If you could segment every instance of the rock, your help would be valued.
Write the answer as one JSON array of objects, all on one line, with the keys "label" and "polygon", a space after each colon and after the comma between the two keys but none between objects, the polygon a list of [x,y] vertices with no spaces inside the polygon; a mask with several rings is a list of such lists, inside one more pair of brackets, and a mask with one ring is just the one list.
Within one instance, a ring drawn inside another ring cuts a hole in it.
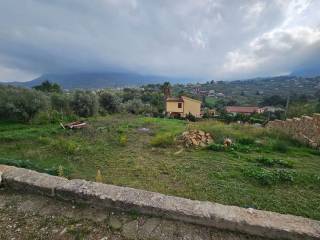
[{"label": "rock", "polygon": [[144,239],[149,239],[154,230],[160,225],[160,219],[158,218],[149,218],[151,219],[146,219],[148,220],[144,223],[139,231],[139,238]]},{"label": "rock", "polygon": [[112,229],[116,230],[120,230],[122,226],[122,224],[118,218],[116,216],[112,215],[112,217],[111,215],[109,221],[109,225]]},{"label": "rock", "polygon": [[185,147],[198,146],[204,147],[209,144],[208,143],[208,142],[211,143],[213,142],[212,135],[211,137],[210,133],[205,133],[204,131],[200,130],[192,130],[184,132],[183,133],[181,139],[185,146]]},{"label": "rock", "polygon": [[204,132],[200,130],[198,131],[199,135],[204,136],[205,136],[205,132]]},{"label": "rock", "polygon": [[229,147],[231,146],[233,142],[232,141],[230,138],[226,138],[225,140],[224,138],[224,146]]},{"label": "rock", "polygon": [[136,220],[133,221],[128,223],[123,226],[122,233],[123,236],[129,239],[137,239],[138,231],[138,221]]}]

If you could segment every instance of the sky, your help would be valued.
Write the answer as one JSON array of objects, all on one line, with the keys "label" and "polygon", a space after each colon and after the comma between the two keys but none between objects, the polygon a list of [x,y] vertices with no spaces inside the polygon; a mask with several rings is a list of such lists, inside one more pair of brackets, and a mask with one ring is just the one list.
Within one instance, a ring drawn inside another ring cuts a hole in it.
[{"label": "sky", "polygon": [[0,0],[0,82],[11,81],[27,81],[46,73],[115,72],[124,72],[215,80],[229,80],[268,76],[284,75],[311,67],[320,69],[320,0],[115,0]]}]

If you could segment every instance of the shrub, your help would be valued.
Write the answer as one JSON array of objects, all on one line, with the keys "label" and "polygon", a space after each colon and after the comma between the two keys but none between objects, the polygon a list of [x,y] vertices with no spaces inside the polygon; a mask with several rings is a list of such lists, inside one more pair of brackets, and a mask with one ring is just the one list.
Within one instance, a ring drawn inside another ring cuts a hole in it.
[{"label": "shrub", "polygon": [[197,121],[196,120],[196,117],[192,114],[189,112],[186,116],[185,118],[190,121],[193,122]]},{"label": "shrub", "polygon": [[294,180],[294,173],[295,172],[284,169],[277,169],[275,174],[277,178],[278,182],[293,182]]},{"label": "shrub", "polygon": [[88,117],[96,115],[98,112],[99,104],[97,96],[93,93],[89,91],[81,91],[77,90],[73,95],[71,102],[71,106],[74,112],[79,116],[84,117]]},{"label": "shrub", "polygon": [[271,171],[266,170],[262,168],[251,168],[244,171],[244,173],[245,176],[252,178],[256,180],[262,185],[271,185],[273,184],[275,180],[273,175]]},{"label": "shrub", "polygon": [[65,94],[53,93],[50,98],[51,105],[52,109],[57,111],[62,114],[62,113],[70,115],[72,111],[71,106],[71,99],[69,95]]},{"label": "shrub", "polygon": [[272,159],[264,157],[260,157],[256,159],[256,161],[265,166],[270,167],[277,165],[283,167],[291,168],[293,167],[293,163],[292,162],[280,159]]},{"label": "shrub", "polygon": [[40,111],[48,109],[48,100],[42,93],[35,90],[31,90],[27,89],[14,87],[10,86],[0,86],[0,117],[4,120],[27,122],[33,119],[37,113],[41,112]]},{"label": "shrub", "polygon": [[238,141],[239,144],[248,145],[252,145],[256,142],[255,141],[253,138],[247,137],[241,137],[243,138],[239,138]]},{"label": "shrub", "polygon": [[170,146],[174,144],[174,140],[175,136],[171,133],[159,133],[154,137],[152,138],[150,143],[152,146],[161,147],[165,147]]},{"label": "shrub", "polygon": [[252,168],[246,169],[244,171],[244,175],[250,178],[252,178],[256,180],[259,184],[268,186],[283,183],[293,182],[294,180],[295,172],[284,169],[279,169],[273,170],[254,167],[256,168]]},{"label": "shrub", "polygon": [[284,141],[275,141],[277,142],[273,143],[272,148],[273,151],[278,151],[276,152],[284,153],[288,152],[289,148],[288,149],[288,144]]},{"label": "shrub", "polygon": [[55,123],[73,121],[77,120],[78,118],[75,114],[71,114],[65,115],[55,110],[51,110],[47,111],[44,111],[37,114],[32,121],[32,123],[39,124]]},{"label": "shrub", "polygon": [[120,145],[125,146],[127,144],[128,140],[127,135],[125,134],[121,134],[119,138],[119,143]]},{"label": "shrub", "polygon": [[[47,168],[41,167],[35,163],[30,161],[31,160],[22,160],[10,159],[0,158],[0,164],[3,164],[11,166],[33,170],[44,173],[48,173],[48,174],[57,176],[59,173],[59,167],[55,167]],[[67,168],[64,168],[64,176],[69,176],[71,172],[71,170]]]},{"label": "shrub", "polygon": [[124,110],[130,113],[135,114],[140,114],[148,112],[148,113],[152,113],[154,110],[151,106],[150,104],[145,104],[139,99],[135,98],[135,99],[127,101],[127,102],[123,104],[123,106]]},{"label": "shrub", "polygon": [[52,145],[53,147],[58,150],[67,154],[75,154],[79,149],[79,147],[77,143],[71,140],[59,139],[52,143]]},{"label": "shrub", "polygon": [[99,183],[103,182],[103,179],[100,169],[98,169],[96,175],[96,179],[95,177],[96,182],[101,182]]},{"label": "shrub", "polygon": [[208,144],[207,149],[219,152],[225,151],[226,149],[223,145],[219,144],[218,144],[213,143],[209,145]]},{"label": "shrub", "polygon": [[64,169],[62,165],[59,165],[58,168],[57,172],[59,177],[64,177]]},{"label": "shrub", "polygon": [[111,113],[115,113],[120,111],[121,104],[121,100],[118,96],[107,91],[103,91],[99,93],[99,101],[100,105],[106,112]]},{"label": "shrub", "polygon": [[39,91],[48,92],[62,92],[62,90],[60,86],[56,83],[52,83],[47,80],[43,82],[39,85],[32,87],[35,89]]}]

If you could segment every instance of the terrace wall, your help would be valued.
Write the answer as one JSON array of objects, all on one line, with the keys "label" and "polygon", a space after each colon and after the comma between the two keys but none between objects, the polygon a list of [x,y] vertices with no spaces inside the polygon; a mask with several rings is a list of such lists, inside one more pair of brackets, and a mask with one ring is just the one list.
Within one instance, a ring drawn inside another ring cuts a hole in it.
[{"label": "terrace wall", "polygon": [[312,117],[308,116],[304,116],[299,118],[288,119],[284,121],[279,120],[271,121],[265,127],[272,129],[282,132],[291,136],[295,139],[299,141],[307,144],[315,148],[320,148],[320,114],[316,113]]},{"label": "terrace wall", "polygon": [[135,213],[165,218],[199,225],[249,234],[274,239],[304,239],[320,239],[320,222],[313,220],[296,216],[288,215],[253,209],[247,209],[234,206],[228,206],[211,202],[196,201],[188,199],[164,195],[159,193],[152,192],[136,189],[80,180],[69,180],[61,177],[57,177],[25,169],[0,165],[0,186],[14,190],[22,193],[26,191],[31,193],[49,196],[58,199],[75,203],[84,203],[96,208],[105,209],[115,209],[123,211],[134,211]]}]

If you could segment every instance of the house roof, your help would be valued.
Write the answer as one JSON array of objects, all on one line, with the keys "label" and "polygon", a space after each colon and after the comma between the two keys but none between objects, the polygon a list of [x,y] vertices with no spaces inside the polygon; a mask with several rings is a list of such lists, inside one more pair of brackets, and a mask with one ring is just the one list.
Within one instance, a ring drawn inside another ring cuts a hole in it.
[{"label": "house roof", "polygon": [[193,101],[202,103],[201,102],[201,101],[194,99],[184,96],[179,97],[181,98],[171,97],[167,98],[166,101],[171,102],[184,102],[184,98],[185,99]]},{"label": "house roof", "polygon": [[165,100],[168,102],[183,102],[183,99],[182,98],[170,97]]},{"label": "house roof", "polygon": [[184,100],[185,99],[197,102],[201,103],[201,101],[194,99],[184,96],[182,96],[180,97]]},{"label": "house roof", "polygon": [[239,106],[227,106],[226,109],[227,112],[242,113],[252,113],[256,112],[259,108],[260,107],[245,106],[247,107]]}]

